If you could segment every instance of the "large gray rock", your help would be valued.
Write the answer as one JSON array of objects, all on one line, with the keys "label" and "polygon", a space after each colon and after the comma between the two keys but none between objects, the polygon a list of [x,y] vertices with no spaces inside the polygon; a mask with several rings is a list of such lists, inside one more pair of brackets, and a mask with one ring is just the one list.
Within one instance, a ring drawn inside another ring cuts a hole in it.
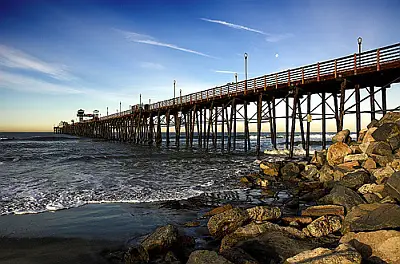
[{"label": "large gray rock", "polygon": [[279,219],[281,215],[281,210],[277,207],[273,207],[271,208],[267,206],[255,206],[257,207],[253,207],[246,210],[251,220],[255,221],[256,222],[270,221]]},{"label": "large gray rock", "polygon": [[360,161],[360,162],[364,161],[368,159],[368,155],[364,153],[360,153],[362,154],[351,154],[344,157],[344,162],[356,161]]},{"label": "large gray rock", "polygon": [[394,159],[394,155],[389,155],[385,156],[376,154],[371,154],[370,156],[379,166],[384,167],[391,163]]},{"label": "large gray rock", "polygon": [[259,264],[259,262],[246,252],[243,249],[235,247],[224,251],[220,253],[223,256],[230,261],[236,264]]},{"label": "large gray rock", "polygon": [[144,240],[143,240],[141,244],[146,251],[149,252],[150,255],[154,253],[164,252],[171,248],[172,247],[177,244],[179,237],[178,230],[175,226],[171,225],[167,225],[158,228]]},{"label": "large gray rock", "polygon": [[319,172],[317,167],[315,166],[317,165],[310,164],[308,165],[306,165],[303,171],[300,173],[302,177],[311,181],[318,179],[319,175]]},{"label": "large gray rock", "polygon": [[389,195],[395,199],[400,202],[400,172],[396,172],[391,175],[391,176],[387,181],[385,184],[385,189],[384,189]]},{"label": "large gray rock", "polygon": [[372,137],[372,133],[376,131],[377,127],[370,127],[365,134],[362,141],[363,144],[371,142],[373,142],[376,140]]},{"label": "large gray rock", "polygon": [[360,254],[355,249],[350,246],[346,244],[341,244],[333,250],[325,248],[318,248],[302,252],[299,254],[290,258],[286,259],[285,264],[340,264],[356,264],[362,262],[362,258]]},{"label": "large gray rock", "polygon": [[400,232],[393,230],[378,230],[380,231],[368,232],[360,232],[358,233],[350,232],[345,235],[340,239],[340,243],[348,243],[352,246],[361,254],[363,259],[369,263],[400,263]]},{"label": "large gray rock", "polygon": [[391,147],[388,142],[382,141],[376,141],[374,142],[370,142],[365,152],[369,155],[374,154],[384,156],[393,156]]},{"label": "large gray rock", "polygon": [[370,231],[374,231],[384,229],[396,229],[400,228],[400,206],[393,204],[387,204],[376,203],[372,204],[361,204],[355,207],[346,215],[343,225],[342,232],[345,233],[350,232]]},{"label": "large gray rock", "polygon": [[341,142],[337,142],[337,143],[331,145],[328,149],[326,158],[330,166],[334,166],[340,164],[344,162],[344,157],[347,155],[351,154],[352,152],[351,148],[346,144]]},{"label": "large gray rock", "polygon": [[234,232],[223,237],[220,248],[220,252],[231,248],[241,241],[256,237],[264,233],[268,232],[277,231],[285,233],[293,237],[303,239],[306,237],[304,233],[296,228],[290,227],[281,226],[273,223],[265,222],[261,224],[251,223],[239,228]]},{"label": "large gray rock", "polygon": [[378,184],[382,184],[382,183],[386,182],[386,181],[394,172],[394,171],[390,166],[386,166],[384,167],[378,168],[374,170],[372,170],[372,175],[373,175],[375,180]]},{"label": "large gray rock", "polygon": [[382,185],[379,185],[374,183],[372,184],[365,184],[358,189],[358,191],[359,193],[364,195],[367,194],[372,194],[377,195],[381,200],[383,197],[384,187],[386,186]]},{"label": "large gray rock", "polygon": [[350,130],[346,129],[339,132],[334,136],[332,138],[332,143],[335,143],[339,142],[344,143],[349,143],[350,139],[349,141]]},{"label": "large gray rock", "polygon": [[343,206],[335,205],[320,205],[316,206],[311,206],[303,210],[302,211],[301,215],[304,216],[309,216],[318,217],[327,215],[331,215],[344,216],[344,208]]},{"label": "large gray rock", "polygon": [[322,182],[326,182],[333,181],[334,179],[334,175],[335,171],[330,165],[326,164],[322,166],[319,172],[319,181]]},{"label": "large gray rock", "polygon": [[286,179],[296,178],[299,175],[300,171],[299,167],[296,163],[292,162],[287,162],[281,169],[280,171],[283,178]]},{"label": "large gray rock", "polygon": [[399,125],[398,125],[394,123],[385,123],[380,126],[372,133],[372,137],[377,141],[384,141],[388,142],[393,150],[399,149],[400,145],[400,130]]},{"label": "large gray rock", "polygon": [[318,201],[321,204],[330,204],[341,205],[345,207],[347,212],[348,212],[352,209],[351,208],[357,205],[365,203],[363,199],[354,191],[346,187],[340,185],[336,185],[331,191],[330,193],[322,198]]},{"label": "large gray rock", "polygon": [[190,254],[187,264],[234,264],[222,256],[213,251],[203,250],[196,250]]},{"label": "large gray rock", "polygon": [[377,125],[378,126],[380,126],[386,123],[395,123],[399,125],[400,125],[400,112],[388,112],[380,119]]},{"label": "large gray rock", "polygon": [[316,237],[322,237],[340,230],[342,226],[341,223],[341,218],[338,216],[321,216],[315,220],[306,227],[311,236]]},{"label": "large gray rock", "polygon": [[149,262],[149,255],[146,249],[141,245],[135,245],[137,246],[130,247],[124,256],[125,264],[145,264]]},{"label": "large gray rock", "polygon": [[217,238],[221,238],[228,234],[233,232],[247,221],[249,220],[249,216],[246,211],[238,208],[234,208],[223,212],[223,213],[215,215],[210,218],[207,225],[209,231],[211,235]]},{"label": "large gray rock", "polygon": [[237,244],[236,248],[240,248],[248,253],[260,263],[282,263],[286,259],[297,254],[306,250],[310,250],[313,246],[310,242],[303,240],[295,239],[290,237],[285,233],[277,231],[273,231],[264,233],[258,237],[243,241]]},{"label": "large gray rock", "polygon": [[353,189],[357,189],[363,185],[367,183],[370,183],[371,181],[369,173],[362,169],[360,169],[349,173],[347,173],[343,176],[341,180],[341,184],[346,187]]},{"label": "large gray rock", "polygon": [[325,164],[326,160],[326,150],[323,150],[319,151],[315,151],[313,156],[310,162],[311,164],[315,165],[319,168]]}]

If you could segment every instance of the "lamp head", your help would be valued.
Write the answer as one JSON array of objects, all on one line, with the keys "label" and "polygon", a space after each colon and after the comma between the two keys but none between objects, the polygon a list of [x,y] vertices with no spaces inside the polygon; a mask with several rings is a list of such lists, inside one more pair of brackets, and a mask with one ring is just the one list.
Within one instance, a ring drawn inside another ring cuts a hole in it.
[{"label": "lamp head", "polygon": [[362,42],[362,37],[358,37],[358,44],[361,44]]},{"label": "lamp head", "polygon": [[247,53],[244,53],[244,58],[247,59],[248,55]]}]

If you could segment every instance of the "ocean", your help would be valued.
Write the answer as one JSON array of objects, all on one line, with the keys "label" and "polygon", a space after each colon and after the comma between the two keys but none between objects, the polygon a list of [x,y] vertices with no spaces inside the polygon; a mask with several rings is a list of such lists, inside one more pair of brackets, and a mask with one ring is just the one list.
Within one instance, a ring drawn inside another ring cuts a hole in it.
[{"label": "ocean", "polygon": [[[173,136],[170,147],[140,146],[127,143],[115,142],[47,133],[0,133],[0,237],[4,239],[42,239],[47,238],[107,241],[106,245],[117,244],[125,244],[133,238],[141,236],[153,230],[159,225],[174,222],[194,221],[200,214],[194,209],[184,211],[162,206],[163,201],[183,200],[194,197],[203,197],[210,206],[231,201],[260,203],[257,191],[248,190],[239,184],[240,177],[258,170],[255,152],[256,138],[255,134],[251,134],[252,151],[248,153],[241,151],[231,153],[216,151],[211,148],[207,151],[197,148],[185,148],[185,139],[181,138],[181,146],[179,150],[174,147]],[[279,133],[277,137],[279,150],[268,151],[266,157],[272,160],[284,157],[284,133]],[[262,150],[271,150],[270,140],[267,134],[263,134],[261,146]],[[319,149],[320,133],[312,133],[312,149]],[[300,136],[296,135],[296,154],[302,156],[305,152],[301,148]],[[237,149],[243,149],[243,142],[237,142]],[[0,252],[0,264],[2,255],[7,256],[4,250]],[[329,133],[326,138],[330,140],[334,133]]]}]

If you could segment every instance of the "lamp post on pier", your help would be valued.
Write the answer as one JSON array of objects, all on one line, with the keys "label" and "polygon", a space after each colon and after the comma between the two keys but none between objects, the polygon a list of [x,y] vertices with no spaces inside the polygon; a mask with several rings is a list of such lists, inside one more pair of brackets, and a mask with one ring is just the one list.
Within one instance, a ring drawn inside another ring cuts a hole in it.
[{"label": "lamp post on pier", "polygon": [[247,76],[248,78],[247,73],[247,64],[248,54],[246,53],[244,53],[245,65],[245,95],[247,92]]},{"label": "lamp post on pier", "polygon": [[174,95],[173,104],[175,104],[176,90],[176,80],[174,80]]},{"label": "lamp post on pier", "polygon": [[119,111],[121,114],[121,106],[122,104],[120,100],[120,111]]},{"label": "lamp post on pier", "polygon": [[362,41],[362,37],[358,37],[358,46],[359,60],[358,65],[359,63],[359,68],[361,65],[361,51]]},{"label": "lamp post on pier", "polygon": [[235,85],[236,83],[235,88],[235,92],[237,92],[237,85],[238,75],[239,74],[235,73]]}]

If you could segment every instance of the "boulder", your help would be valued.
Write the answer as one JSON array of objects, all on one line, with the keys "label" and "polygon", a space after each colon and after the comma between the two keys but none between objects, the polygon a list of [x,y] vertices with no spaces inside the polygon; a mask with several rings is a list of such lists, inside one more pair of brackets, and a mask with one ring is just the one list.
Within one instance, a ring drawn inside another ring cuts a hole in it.
[{"label": "boulder", "polygon": [[236,247],[242,249],[248,253],[260,263],[282,263],[286,259],[306,250],[310,250],[313,246],[310,242],[302,240],[296,239],[290,237],[285,233],[277,231],[272,231],[270,232],[266,232],[255,238],[239,242]]},{"label": "boulder", "polygon": [[228,249],[220,253],[220,254],[228,260],[236,264],[259,264],[259,262],[241,248],[230,248],[232,249]]},{"label": "boulder", "polygon": [[283,178],[284,179],[288,179],[295,178],[299,175],[300,171],[299,167],[296,163],[292,162],[287,162],[281,169],[280,171]]},{"label": "boulder", "polygon": [[362,153],[366,153],[367,150],[370,144],[370,142],[365,142],[367,143],[362,143],[358,145],[360,149],[360,150]]},{"label": "boulder", "polygon": [[246,211],[238,208],[234,208],[213,216],[209,220],[207,226],[209,231],[212,236],[217,238],[221,238],[226,235],[233,232],[238,228],[248,221],[249,217]]},{"label": "boulder", "polygon": [[376,140],[372,137],[372,133],[378,128],[376,127],[372,127],[368,129],[363,138],[362,143],[374,142]]},{"label": "boulder", "polygon": [[[359,131],[359,135],[357,140],[358,142],[362,142],[365,135],[368,130],[369,129],[362,129]],[[357,153],[355,152],[353,151],[353,153]]]},{"label": "boulder", "polygon": [[400,126],[394,123],[385,123],[380,126],[372,133],[372,137],[377,141],[387,141],[393,150],[400,148]]},{"label": "boulder", "polygon": [[266,175],[274,177],[278,176],[279,174],[280,165],[277,163],[270,162],[264,161],[263,160],[260,164],[260,168],[263,172]]},{"label": "boulder", "polygon": [[373,159],[369,157],[369,158],[362,163],[362,167],[368,171],[372,171],[371,170],[376,168],[376,163]]},{"label": "boulder", "polygon": [[311,217],[307,216],[289,216],[287,217],[283,217],[282,220],[283,223],[288,225],[291,224],[295,223],[299,225],[306,225],[310,224],[313,220]]},{"label": "boulder", "polygon": [[187,262],[187,264],[233,264],[233,263],[222,256],[213,251],[203,250],[196,250],[191,253]]},{"label": "boulder", "polygon": [[336,185],[331,191],[330,193],[322,198],[317,202],[320,204],[328,204],[341,205],[345,207],[347,212],[348,212],[352,209],[351,208],[357,205],[365,203],[363,199],[354,191],[344,186],[340,185]]},{"label": "boulder", "polygon": [[308,230],[311,236],[316,237],[322,237],[340,230],[342,226],[341,223],[341,217],[337,216],[321,216],[315,220],[306,227]]},{"label": "boulder", "polygon": [[384,185],[380,185],[373,183],[371,184],[365,184],[358,189],[358,191],[359,193],[364,195],[367,194],[373,194],[377,195],[381,200],[383,197]]},{"label": "boulder", "polygon": [[151,234],[141,242],[141,244],[146,251],[149,252],[150,255],[168,251],[171,247],[175,246],[178,242],[179,237],[178,230],[175,226],[171,225],[165,225],[167,226],[162,226],[158,228]]},{"label": "boulder", "polygon": [[339,132],[334,136],[332,138],[332,143],[336,143],[338,142],[345,143],[349,143],[349,140],[350,130],[346,129]]},{"label": "boulder", "polygon": [[358,233],[350,232],[345,235],[340,239],[340,243],[348,243],[352,246],[361,254],[363,259],[369,263],[400,263],[400,232],[393,230],[378,230],[380,231],[368,232],[360,232]]},{"label": "boulder", "polygon": [[361,204],[355,207],[347,214],[343,223],[342,233],[352,232],[369,231],[374,231],[384,229],[396,229],[400,228],[400,206],[393,204],[387,204],[375,203],[373,204]]},{"label": "boulder", "polygon": [[368,159],[368,155],[364,153],[360,154],[351,154],[344,157],[344,162],[359,161],[364,161]]},{"label": "boulder", "polygon": [[378,123],[379,121],[375,119],[371,120],[371,122],[367,125],[367,129],[369,129],[373,127],[377,127],[378,125]]},{"label": "boulder", "polygon": [[304,233],[295,228],[282,226],[270,222],[266,222],[259,224],[253,222],[249,224],[239,228],[234,232],[223,237],[220,248],[220,252],[221,252],[234,246],[239,242],[245,240],[249,240],[247,239],[253,238],[262,234],[268,232],[276,231],[283,232],[293,237],[304,239],[305,237]]},{"label": "boulder", "polygon": [[205,213],[204,216],[213,216],[224,212],[228,210],[233,209],[232,205],[231,204],[227,204],[219,207],[217,207]]},{"label": "boulder", "polygon": [[304,216],[321,217],[319,216],[331,215],[344,216],[344,208],[343,206],[335,205],[321,205],[317,206],[311,206],[302,211],[301,215]]},{"label": "boulder", "polygon": [[149,255],[146,249],[141,245],[137,245],[129,248],[127,252],[125,253],[124,258],[126,264],[145,264],[149,262]]},{"label": "boulder", "polygon": [[346,187],[354,189],[358,188],[367,183],[369,183],[371,182],[369,173],[362,169],[360,169],[355,171],[347,173],[343,176],[341,180],[341,184]]},{"label": "boulder", "polygon": [[392,197],[398,201],[400,202],[400,172],[396,172],[392,174],[385,184],[384,190]]},{"label": "boulder", "polygon": [[345,162],[336,166],[335,167],[335,168],[345,171],[351,171],[360,166],[359,161],[348,161],[350,162]]},{"label": "boulder", "polygon": [[374,170],[372,170],[372,174],[375,179],[375,181],[379,184],[381,184],[385,182],[394,172],[394,170],[389,166],[385,166],[387,167],[378,168]]},{"label": "boulder", "polygon": [[255,206],[257,207],[250,208],[246,210],[251,220],[255,221],[256,222],[271,221],[279,219],[281,215],[281,210],[277,207],[273,207],[271,208],[267,206]]},{"label": "boulder", "polygon": [[388,112],[381,118],[377,124],[377,126],[381,126],[382,124],[389,123],[395,123],[399,125],[400,125],[400,112]]},{"label": "boulder", "polygon": [[394,158],[394,156],[393,155],[385,156],[375,154],[371,154],[370,156],[379,166],[384,167],[390,163],[393,162]]},{"label": "boulder", "polygon": [[353,145],[349,145],[350,149],[351,149],[353,154],[362,154],[362,152],[359,146],[359,144],[351,144]]},{"label": "boulder", "polygon": [[363,197],[366,202],[370,204],[380,202],[381,198],[375,194],[369,193],[365,194],[364,193]]},{"label": "boulder", "polygon": [[362,262],[362,258],[360,254],[355,249],[350,246],[346,244],[341,244],[333,250],[325,248],[318,248],[302,252],[299,254],[290,258],[286,259],[285,264],[296,264],[300,263],[305,264],[356,264]]},{"label": "boulder", "polygon": [[352,152],[350,148],[347,144],[341,142],[337,142],[337,143],[331,145],[328,149],[326,158],[329,165],[334,166],[340,164],[344,162],[344,157],[347,155],[351,154]]},{"label": "boulder", "polygon": [[400,159],[396,159],[398,158],[394,159],[391,163],[387,164],[395,171],[400,171]]},{"label": "boulder", "polygon": [[310,162],[312,164],[317,165],[315,166],[320,167],[324,165],[326,161],[326,150],[322,150],[320,151],[315,151],[313,156]]},{"label": "boulder", "polygon": [[333,177],[335,171],[332,167],[327,164],[326,164],[324,165],[323,165],[319,172],[319,181],[322,182],[326,182],[333,181],[334,177],[334,175]]},{"label": "boulder", "polygon": [[318,167],[312,164],[308,164],[310,165],[306,165],[303,171],[300,173],[303,178],[310,180],[318,179],[319,175]]},{"label": "boulder", "polygon": [[370,142],[370,145],[369,143],[368,147],[365,152],[369,155],[374,154],[384,156],[392,156],[392,150],[390,146],[387,142],[381,141],[377,141],[373,142]]}]

